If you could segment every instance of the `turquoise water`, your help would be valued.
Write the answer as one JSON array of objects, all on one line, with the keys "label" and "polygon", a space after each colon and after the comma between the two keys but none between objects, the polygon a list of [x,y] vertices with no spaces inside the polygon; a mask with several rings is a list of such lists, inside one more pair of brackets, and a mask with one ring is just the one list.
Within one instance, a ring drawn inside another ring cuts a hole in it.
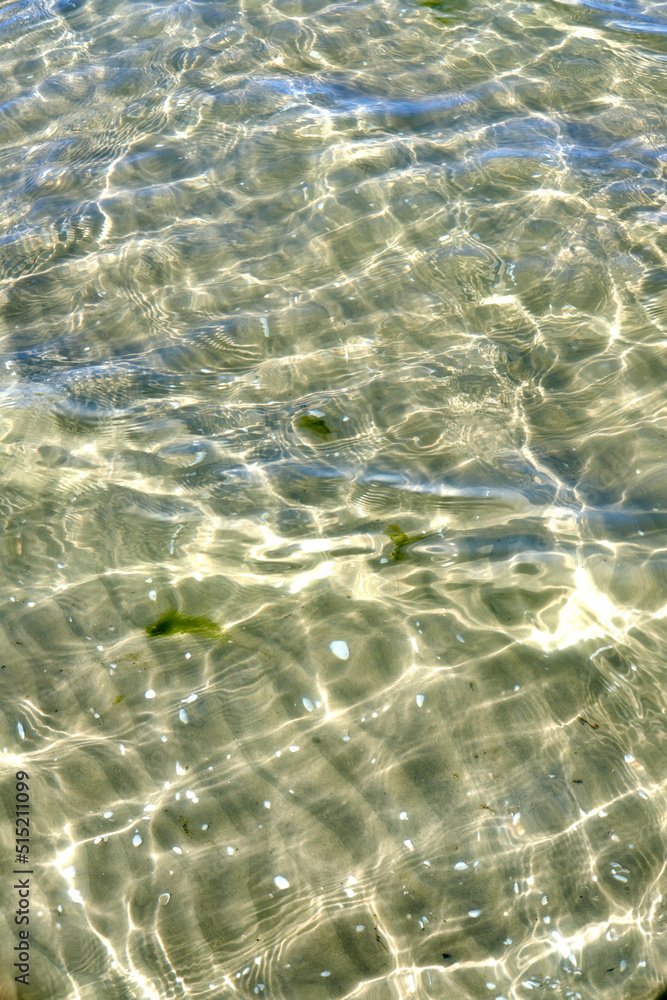
[{"label": "turquoise water", "polygon": [[[667,6],[655,2],[420,2],[19,0],[0,3],[0,652],[3,899],[0,986],[2,1000],[170,1000],[176,998],[307,1000],[652,1000],[667,984],[665,647],[667,519],[667,171]],[[16,772],[30,776],[30,982],[14,982],[16,834]]]}]

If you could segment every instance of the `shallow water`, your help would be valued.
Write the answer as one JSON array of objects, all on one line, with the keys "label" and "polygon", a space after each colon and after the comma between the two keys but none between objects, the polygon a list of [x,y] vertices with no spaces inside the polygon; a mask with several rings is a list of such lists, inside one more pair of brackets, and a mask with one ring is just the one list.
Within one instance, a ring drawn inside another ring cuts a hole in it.
[{"label": "shallow water", "polygon": [[0,996],[42,1000],[164,1000],[178,998],[307,1000],[652,999],[667,983],[665,662],[667,344],[667,4],[445,0],[328,4],[312,0],[165,3],[158,0],[19,0],[0,4],[0,506],[3,526],[0,560],[4,898],[14,904],[15,773],[30,775],[30,985],[14,984],[15,910],[5,905]]}]

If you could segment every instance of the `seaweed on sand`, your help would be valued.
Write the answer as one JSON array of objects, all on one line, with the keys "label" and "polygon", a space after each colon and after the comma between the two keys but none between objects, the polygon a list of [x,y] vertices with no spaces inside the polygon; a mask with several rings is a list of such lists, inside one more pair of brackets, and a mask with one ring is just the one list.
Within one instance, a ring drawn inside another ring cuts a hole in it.
[{"label": "seaweed on sand", "polygon": [[422,533],[410,536],[404,532],[398,524],[394,523],[387,526],[386,533],[393,543],[394,547],[391,553],[391,560],[398,561],[405,559],[406,554],[403,550],[407,545],[420,540],[427,536]]},{"label": "seaweed on sand", "polygon": [[297,424],[299,428],[308,431],[315,436],[327,441],[329,437],[334,433],[323,418],[307,414],[302,414],[298,419]]},{"label": "seaweed on sand", "polygon": [[173,608],[171,608],[165,612],[154,622],[147,625],[145,631],[151,637],[167,636],[182,633],[189,633],[210,638],[221,638],[223,633],[219,626],[210,619],[204,616],[185,616]]}]

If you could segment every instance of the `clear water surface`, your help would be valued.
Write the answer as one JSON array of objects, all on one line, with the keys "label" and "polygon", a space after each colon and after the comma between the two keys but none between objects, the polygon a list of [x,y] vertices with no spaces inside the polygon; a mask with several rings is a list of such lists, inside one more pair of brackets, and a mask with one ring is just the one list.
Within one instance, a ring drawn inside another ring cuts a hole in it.
[{"label": "clear water surface", "polygon": [[[667,565],[667,4],[625,0],[361,0],[335,4],[316,0],[7,0],[0,4],[0,652],[3,898],[14,901],[14,773],[31,775],[31,974],[21,1000],[253,1000],[545,1000],[651,1000],[667,983],[665,630]],[[3,907],[1,997],[15,997],[13,909]]]}]

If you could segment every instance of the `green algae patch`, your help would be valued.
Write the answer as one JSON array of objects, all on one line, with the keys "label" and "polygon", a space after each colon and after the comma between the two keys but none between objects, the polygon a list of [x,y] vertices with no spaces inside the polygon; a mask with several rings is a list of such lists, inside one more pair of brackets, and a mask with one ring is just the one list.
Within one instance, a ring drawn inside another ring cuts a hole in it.
[{"label": "green algae patch", "polygon": [[334,432],[329,426],[323,418],[314,416],[309,414],[302,414],[297,421],[297,426],[301,429],[309,432],[322,440],[327,440]]},{"label": "green algae patch", "polygon": [[190,820],[189,818],[183,815],[179,815],[178,819],[181,826],[184,832],[189,838],[193,838],[193,834],[189,828]]},{"label": "green algae patch", "polygon": [[423,533],[410,536],[403,531],[399,525],[394,523],[387,526],[385,533],[393,543],[394,548],[391,553],[391,560],[398,561],[405,559],[406,555],[404,549],[407,545],[420,540],[427,536]]},{"label": "green algae patch", "polygon": [[216,623],[204,616],[186,616],[172,608],[165,612],[154,622],[146,626],[145,632],[151,637],[159,637],[186,633],[204,636],[210,638],[222,638],[223,632]]},{"label": "green algae patch", "polygon": [[419,0],[419,5],[428,8],[434,12],[434,20],[439,22],[448,26],[464,23],[467,6],[466,0]]}]

